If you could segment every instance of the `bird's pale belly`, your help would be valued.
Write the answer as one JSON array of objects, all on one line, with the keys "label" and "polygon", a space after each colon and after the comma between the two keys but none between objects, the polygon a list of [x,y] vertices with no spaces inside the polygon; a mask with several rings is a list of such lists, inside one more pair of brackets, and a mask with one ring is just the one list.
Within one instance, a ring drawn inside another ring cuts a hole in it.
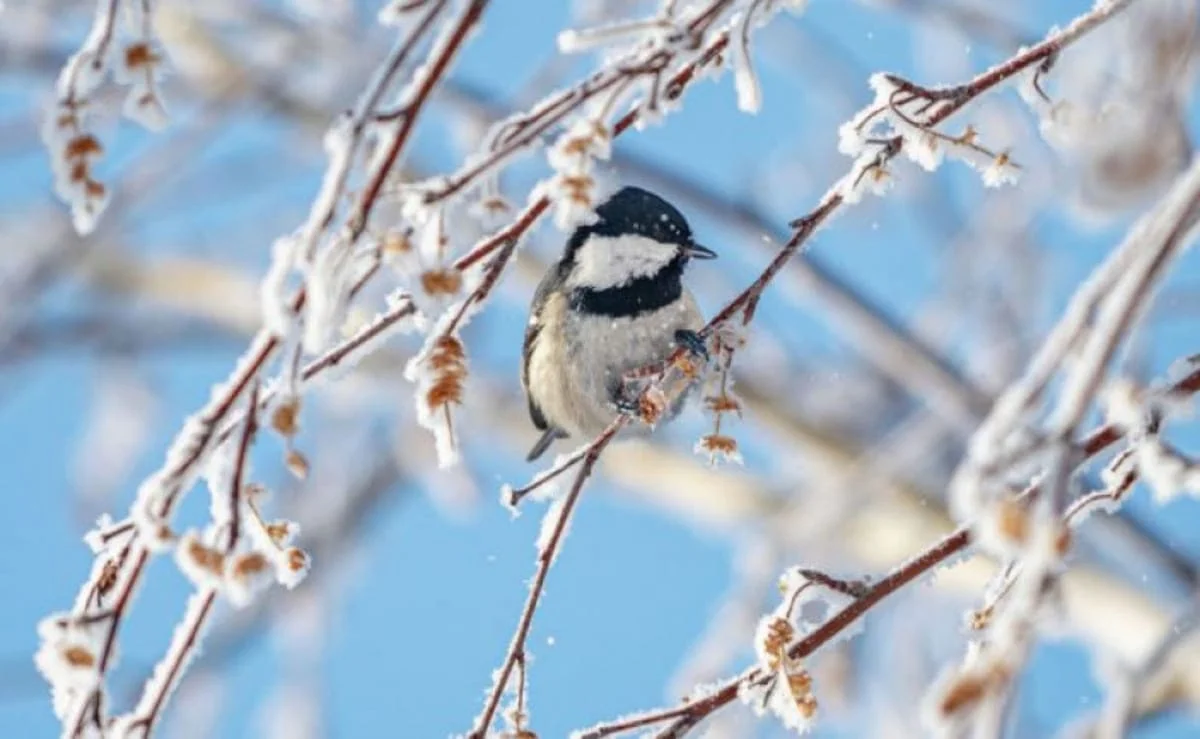
[{"label": "bird's pale belly", "polygon": [[675,349],[674,334],[679,329],[697,330],[703,326],[703,320],[691,296],[685,292],[683,299],[675,304],[631,318],[619,318],[580,314],[566,309],[565,301],[557,305],[547,305],[543,315],[546,322],[530,358],[530,386],[538,389],[536,400],[548,422],[573,436],[584,438],[597,435],[613,421],[617,413],[614,403],[623,376],[630,371],[661,361]]}]

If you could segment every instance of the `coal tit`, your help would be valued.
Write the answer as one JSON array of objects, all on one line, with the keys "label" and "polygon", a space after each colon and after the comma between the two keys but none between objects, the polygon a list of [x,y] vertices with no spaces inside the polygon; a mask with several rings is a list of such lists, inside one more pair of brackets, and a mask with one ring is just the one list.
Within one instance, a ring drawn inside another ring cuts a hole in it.
[{"label": "coal tit", "polygon": [[[597,220],[574,230],[559,261],[552,265],[536,290],[524,339],[522,379],[533,424],[543,433],[526,458],[532,462],[557,439],[575,435],[586,438],[600,434],[615,418],[623,404],[630,402],[624,380],[627,372],[664,360],[679,344],[703,353],[703,344],[696,333],[705,323],[690,292],[682,286],[682,273],[691,258],[711,259],[717,255],[694,241],[688,222],[675,207],[647,190],[626,186],[596,208]],[[667,413],[667,419],[679,411],[678,402]]]}]

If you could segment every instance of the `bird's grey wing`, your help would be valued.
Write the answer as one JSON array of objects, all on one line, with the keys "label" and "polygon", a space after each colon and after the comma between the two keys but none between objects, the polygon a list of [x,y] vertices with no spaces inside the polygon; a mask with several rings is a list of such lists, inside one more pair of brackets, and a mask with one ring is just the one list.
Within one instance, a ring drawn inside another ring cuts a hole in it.
[{"label": "bird's grey wing", "polygon": [[535,292],[530,311],[530,317],[526,327],[523,346],[521,381],[527,396],[530,417],[537,430],[547,430],[548,424],[541,410],[534,399],[528,385],[530,359],[536,341],[542,329],[542,325],[537,318],[548,297],[560,286],[564,278],[562,264],[551,267],[547,272]]}]

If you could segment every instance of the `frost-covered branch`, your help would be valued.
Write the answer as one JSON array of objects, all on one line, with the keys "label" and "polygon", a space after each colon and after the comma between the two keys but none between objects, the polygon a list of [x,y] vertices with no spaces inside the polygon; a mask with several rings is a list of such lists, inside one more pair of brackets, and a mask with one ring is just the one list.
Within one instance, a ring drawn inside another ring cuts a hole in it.
[{"label": "frost-covered branch", "polygon": [[[108,202],[109,191],[92,169],[105,150],[92,128],[96,100],[110,74],[117,83],[129,88],[123,110],[125,116],[152,131],[165,127],[167,116],[158,85],[165,61],[163,52],[153,33],[152,3],[148,0],[97,0],[95,17],[90,32],[81,47],[65,64],[58,78],[55,105],[43,124],[42,136],[51,154],[56,193],[70,208],[75,229],[80,234],[90,234]],[[124,15],[125,23],[118,29],[118,15]],[[119,39],[120,50],[113,49]]]},{"label": "frost-covered branch", "polygon": [[[844,204],[855,203],[864,183],[881,181],[887,164],[909,145],[912,149],[912,138],[901,131],[858,159],[853,170],[823,196],[819,204],[811,213],[794,221],[792,235],[755,281],[724,306],[704,328],[702,335],[710,337],[717,331],[725,328],[734,317],[740,317],[743,325],[751,321],[764,291],[791,258],[796,255],[823,223]],[[1019,73],[1049,58],[1123,8],[1127,3],[1118,2],[1099,6],[1075,21],[1064,31],[1055,33],[1039,45],[978,76],[968,83],[946,91],[920,91],[927,97],[923,112],[939,103],[937,110],[928,114],[917,128],[928,132],[982,94]],[[944,555],[935,547],[932,563],[917,566],[912,572],[902,568],[896,579],[884,579],[895,583],[894,590],[966,545],[967,534],[960,532],[961,536],[942,543],[948,550]],[[648,368],[642,373],[661,379],[665,367],[670,367],[683,360],[687,352],[680,347],[661,366]],[[866,610],[893,590],[871,590],[854,601]],[[859,615],[848,609],[831,618],[833,635],[845,627],[839,620],[843,613],[849,613],[846,624],[853,622]],[[693,713],[675,721],[674,726],[684,731],[692,725]],[[662,392],[653,380],[643,392],[643,398]],[[560,473],[569,464],[563,463],[544,476],[548,479]],[[748,683],[759,684],[763,677],[758,676],[754,682],[734,682],[734,692]],[[869,112],[858,117],[868,122],[880,112]],[[911,100],[916,98],[915,86],[909,85]],[[504,689],[501,679],[494,694]],[[510,648],[510,660],[519,648]],[[793,654],[799,660],[804,654]],[[1008,164],[1006,159],[998,165]]]},{"label": "frost-covered branch", "polygon": [[[486,138],[484,149],[465,163],[457,172],[412,189],[424,205],[431,206],[478,184],[480,180],[509,162],[514,155],[526,150],[557,125],[595,100],[608,96],[600,105],[596,124],[604,127],[603,118],[644,84],[646,95],[638,102],[636,115],[626,117],[614,127],[614,135],[637,120],[642,125],[655,120],[664,104],[676,102],[693,73],[700,59],[711,60],[728,45],[728,34],[716,34],[700,51],[694,51],[704,37],[736,3],[732,0],[712,0],[677,28],[666,19],[643,26],[629,27],[630,31],[649,32],[644,41],[634,44],[634,50],[575,86],[546,98],[529,111],[511,116],[495,125]],[[693,71],[682,77],[670,70],[678,57],[689,52],[693,58],[682,67]],[[566,50],[575,49],[579,34],[563,34],[559,45]]]},{"label": "frost-covered branch", "polygon": [[[178,550],[181,567],[195,578],[202,592],[177,635],[177,645],[194,641],[208,613],[204,588],[217,588],[236,602],[250,598],[266,572],[290,587],[298,583],[308,566],[307,556],[287,542],[296,532],[292,525],[279,526],[257,519],[256,502],[243,499],[235,509],[247,506],[261,525],[250,529],[259,534],[254,550],[228,558],[199,536],[178,537],[171,529],[172,513],[206,466],[221,464],[221,455],[213,453],[227,442],[236,406],[283,350],[291,318],[282,318],[258,333],[227,382],[214,388],[210,402],[187,422],[169,449],[164,465],[141,485],[129,520],[111,528],[103,521],[98,532],[88,538],[98,553],[92,575],[81,590],[71,615],[48,618],[43,629],[42,653],[58,654],[66,633],[87,626],[87,632],[98,634],[98,657],[91,658],[84,685],[54,669],[53,659],[38,660],[55,693],[56,710],[68,736],[82,736],[90,727],[102,730],[108,724],[104,678],[113,660],[119,630],[152,554]],[[374,166],[373,175],[382,180],[395,163],[416,117],[486,3],[473,1],[450,27],[445,44],[437,48],[403,120],[402,136],[392,138],[392,157]],[[302,310],[328,304],[327,283],[311,283],[285,298],[281,277],[293,263],[294,251],[280,247],[281,258],[267,280],[266,318],[299,315]],[[348,142],[335,137],[329,175],[316,201],[309,225],[301,233],[323,229],[345,181],[342,144],[353,149],[353,135]],[[313,374],[338,364],[414,311],[410,302],[401,301],[398,311],[318,361]],[[405,36],[363,98],[374,107],[413,46],[429,27],[427,22]],[[191,648],[180,648],[164,682],[164,691],[169,688]],[[368,269],[358,278],[344,282],[344,298],[356,294],[373,268]],[[366,202],[360,197],[356,212],[365,219],[377,198],[378,189]],[[433,0],[413,7],[429,7],[429,22],[446,3]],[[228,512],[228,505],[217,507],[214,496],[214,528],[218,528],[218,511]],[[285,365],[285,372],[299,372],[299,364]],[[110,607],[106,597],[115,590],[117,601]]]},{"label": "frost-covered branch", "polygon": [[[96,568],[75,611],[44,627],[47,640],[64,660],[85,665],[90,657],[105,665],[94,693],[93,672],[81,668],[64,694],[96,696],[75,706],[88,726],[109,726],[112,710],[103,691],[103,676],[115,662],[120,625],[124,624],[149,559],[159,552],[173,552],[198,586],[163,662],[166,668],[154,692],[165,703],[170,686],[178,681],[220,597],[239,598],[216,573],[245,552],[225,551],[225,536],[213,539],[221,514],[214,510],[212,526],[193,533],[175,532],[173,515],[197,480],[207,480],[213,489],[222,488],[220,467],[243,467],[235,454],[254,415],[285,438],[288,468],[300,475],[308,471],[306,460],[293,445],[300,439],[299,424],[311,411],[309,393],[375,354],[400,332],[417,331],[421,346],[408,366],[417,391],[417,416],[437,437],[441,461],[449,461],[459,452],[457,433],[468,440],[484,431],[516,429],[510,394],[490,391],[488,374],[498,361],[491,352],[468,352],[467,327],[474,317],[506,297],[500,283],[515,271],[523,278],[532,273],[541,255],[522,252],[539,222],[552,213],[563,226],[587,216],[594,198],[593,165],[608,156],[616,135],[654,121],[677,106],[688,86],[728,64],[739,107],[750,110],[759,107],[761,95],[752,52],[770,51],[751,44],[751,33],[778,9],[803,3],[762,0],[703,0],[698,3],[664,2],[658,13],[631,20],[619,18],[623,3],[589,13],[589,27],[562,35],[562,50],[609,47],[590,74],[493,127],[471,154],[445,176],[427,176],[427,161],[404,161],[417,145],[416,128],[426,111],[448,99],[437,94],[460,51],[471,38],[484,4],[460,0],[404,0],[392,3],[382,16],[401,21],[392,49],[358,55],[383,59],[359,101],[326,134],[327,169],[307,216],[276,245],[276,256],[259,298],[267,322],[229,378],[181,433],[158,475],[144,487],[136,510],[125,519],[105,524],[88,538],[98,549]],[[715,362],[710,369],[681,351],[630,380],[643,394],[643,421],[652,421],[656,409],[677,391],[666,382],[693,379],[705,384],[704,399],[712,424],[696,449],[703,457],[736,459],[743,450],[751,460],[763,449],[735,439],[730,421],[744,409],[756,432],[765,428],[767,442],[795,449],[797,436],[811,435],[804,443],[823,444],[832,439],[838,450],[818,449],[819,463],[839,453],[838,471],[856,464],[848,458],[863,455],[864,444],[887,448],[888,462],[863,464],[844,480],[829,481],[808,469],[796,474],[807,485],[835,485],[864,497],[868,493],[860,483],[870,473],[873,484],[885,474],[908,475],[917,465],[893,460],[892,439],[880,440],[874,433],[904,415],[903,425],[923,423],[922,439],[939,436],[938,455],[928,455],[935,474],[945,474],[961,440],[945,429],[946,420],[959,431],[973,427],[987,413],[994,381],[1009,377],[1015,363],[999,363],[980,372],[973,355],[959,369],[948,356],[939,356],[936,334],[925,325],[902,328],[888,323],[881,310],[877,321],[852,339],[886,368],[882,375],[869,368],[860,376],[875,400],[888,393],[887,405],[875,418],[888,419],[867,429],[843,407],[833,424],[814,423],[815,435],[808,430],[813,408],[829,402],[821,393],[789,395],[787,407],[775,393],[783,386],[762,381],[777,365],[753,361],[765,355],[777,359],[791,336],[763,336],[748,346],[742,329],[754,319],[765,291],[788,269],[795,269],[801,288],[813,281],[794,259],[843,206],[853,204],[865,192],[881,189],[892,180],[897,158],[907,156],[923,167],[956,157],[983,171],[986,184],[1002,184],[1025,172],[1008,149],[981,139],[971,126],[953,132],[944,126],[949,116],[1007,80],[1044,93],[1042,83],[1051,70],[1065,48],[1083,34],[1125,8],[1132,2],[1100,2],[1082,19],[961,86],[929,89],[893,76],[880,75],[871,80],[879,97],[844,133],[843,141],[856,157],[850,173],[836,182],[811,213],[796,221],[791,232],[779,232],[775,242],[786,242],[756,280],[723,306],[703,333]],[[574,478],[570,493],[553,502],[539,541],[536,577],[480,719],[479,732],[490,731],[499,714],[518,717],[509,723],[513,733],[528,732],[527,698],[536,699],[537,661],[527,659],[526,642],[555,553],[560,551],[574,506],[593,464],[612,464],[619,480],[623,449],[611,449],[604,438],[590,443],[535,478],[531,487],[512,492],[514,505],[533,486],[541,492],[569,487],[561,482]],[[1186,491],[1197,475],[1192,452],[1175,448],[1159,435],[1158,423],[1156,391],[1138,392],[1129,406],[1146,412],[1152,420],[1111,424],[1110,437],[1080,441],[1059,472],[1075,471],[1089,456],[1124,439],[1132,441],[1105,475],[1101,487],[1073,499],[1065,510],[1055,507],[1071,528],[1082,524],[1093,513],[1116,509],[1138,479],[1169,495]],[[771,647],[761,651],[756,680],[738,682],[735,692],[799,725],[817,709],[812,680],[823,682],[819,671],[791,656],[790,647],[808,642],[826,623],[811,631],[791,622],[795,609],[789,604],[774,618]],[[258,68],[244,71],[238,54],[225,52],[224,72],[246,72],[245,77],[215,73],[207,84],[214,102],[251,99],[242,87],[271,98],[268,108],[307,123],[328,119],[330,102],[308,88],[293,90],[294,54],[253,61]],[[779,546],[780,530],[791,527],[804,490],[792,502],[753,469],[729,472],[741,489],[755,487],[753,507],[727,501],[700,504],[712,510],[698,515],[683,502],[684,492],[674,493],[677,515],[699,519],[708,516],[728,527],[731,521],[764,523],[763,546]],[[691,703],[604,724],[585,736],[603,736],[675,722],[666,735],[681,733],[705,718],[710,693],[697,690]],[[269,8],[263,26],[310,51],[317,48],[331,57],[362,51],[355,37],[347,46],[335,31],[294,21],[289,12]],[[1029,468],[1045,469],[1047,435],[1038,434],[987,466],[986,474],[997,478],[1007,471],[1023,476]],[[510,167],[522,154],[545,151],[551,172],[522,198],[501,196],[500,177],[505,177],[506,187],[527,174]],[[387,388],[389,394],[407,357],[390,350],[369,366],[354,390]],[[1035,572],[1007,561],[997,589],[988,592],[978,611],[992,615],[1010,605],[1023,574]],[[471,368],[486,392],[471,395],[483,402],[488,418],[467,425],[450,412],[465,397],[469,354],[480,366]],[[1114,270],[1110,280],[1099,282],[1069,349],[1081,349],[1107,296],[1118,287],[1124,270]],[[859,602],[890,594],[876,589],[887,580],[867,585],[830,578],[812,570],[807,579]],[[225,528],[233,539],[248,539],[259,521],[257,511],[225,497],[234,512]],[[494,111],[460,120],[460,110],[450,103],[449,124],[466,123],[441,139],[457,146],[457,135],[477,136],[484,118],[498,116]],[[1069,350],[1047,363],[1047,373],[1032,382],[1039,400],[1046,390],[1059,388],[1052,380],[1073,360]],[[122,724],[131,729],[154,728],[160,705],[140,703]],[[795,560],[795,552],[810,541],[802,532],[776,551],[771,573]],[[1103,377],[1089,371],[1077,376],[1077,392],[1087,403],[1105,387]],[[1125,306],[1133,309],[1146,301],[1159,268],[1144,262],[1145,287],[1130,294]],[[1035,518],[1029,506],[1009,506],[1002,521],[1016,532]],[[830,644],[861,620],[860,615],[844,616],[849,606],[836,612],[850,620],[813,649]],[[1107,364],[1117,350],[1111,341],[1090,356],[1092,369]],[[904,563],[892,575],[913,571],[912,578],[943,561],[938,554],[932,564]],[[720,476],[682,454],[675,469]],[[820,372],[817,360],[784,362],[788,372]],[[1016,349],[1001,349],[1020,362],[1033,336],[1015,338]],[[1033,486],[1037,491],[1066,491],[1045,472]],[[331,64],[312,75],[321,82],[345,82],[332,75],[344,71]],[[261,540],[262,550],[274,566],[286,548]],[[754,237],[773,230],[762,220],[742,230]],[[819,503],[826,508],[810,519],[841,515],[836,504]],[[837,284],[832,290],[836,315],[855,296],[837,298]],[[753,187],[759,187],[779,172],[754,172]],[[708,677],[727,668],[706,654]],[[852,317],[849,331],[834,332],[838,341],[865,325]],[[884,553],[871,560],[880,570],[898,554]],[[636,178],[645,174],[617,161],[617,169]],[[506,693],[516,695],[516,712],[505,711]],[[939,417],[910,419],[929,405]],[[753,596],[739,590],[734,594],[756,610]],[[713,502],[715,486],[694,493]],[[1001,195],[996,199],[1027,196],[1024,188]],[[908,441],[903,454],[913,455],[920,440]],[[916,490],[889,478],[889,489]],[[374,305],[367,302],[386,293],[387,304]],[[245,322],[235,324],[239,336],[249,335]],[[790,487],[795,481],[790,470],[780,475]],[[935,484],[922,486],[922,494],[942,489]],[[246,505],[257,506],[253,484]],[[946,280],[960,290],[961,274]],[[735,370],[745,401],[734,390]],[[561,67],[547,75],[559,78],[568,73]],[[762,304],[768,322],[775,307]],[[1030,103],[1044,123],[1046,111]],[[240,312],[257,322],[256,310]],[[896,380],[909,392],[895,394]],[[528,677],[532,676],[534,692],[526,692]],[[1007,255],[997,258],[1016,262],[1022,257]],[[718,219],[724,223],[739,222],[736,216]],[[1070,441],[1080,420],[1072,419]],[[1036,504],[1054,497],[1039,493]],[[978,259],[979,248],[970,255],[956,258]],[[109,283],[129,277],[108,276]],[[1117,336],[1128,332],[1115,324]],[[187,301],[167,302],[175,308]],[[822,698],[821,711],[831,705]],[[759,194],[745,193],[748,202]],[[578,466],[589,457],[583,473]],[[785,150],[790,141],[777,142]],[[637,423],[631,416],[623,424]]]},{"label": "frost-covered branch", "polygon": [[[493,684],[488,692],[482,712],[474,721],[473,727],[467,736],[471,739],[484,739],[492,723],[515,666],[519,663],[526,664],[526,640],[545,585],[547,576],[564,539],[579,497],[600,455],[620,429],[625,425],[628,417],[621,415],[587,448],[568,493],[553,502],[545,513],[537,550],[537,566],[532,583],[509,648],[500,668],[496,671]],[[522,668],[521,683],[518,693],[523,703],[525,672]]]},{"label": "frost-covered branch", "polygon": [[[126,735],[136,733],[145,736],[151,735],[157,720],[188,665],[195,655],[219,592],[218,586],[208,585],[202,587],[189,598],[184,618],[178,626],[167,652],[144,687],[142,695],[132,712],[115,720],[118,734]],[[247,410],[238,441],[233,473],[228,486],[227,520],[221,522],[227,532],[224,556],[231,556],[240,543],[242,535],[241,513],[246,492],[245,480],[248,454],[257,426],[258,385],[254,386],[247,399]]]},{"label": "frost-covered branch", "polygon": [[[788,648],[787,653],[794,660],[804,660],[841,635],[874,607],[911,583],[920,579],[961,554],[976,542],[969,526],[963,526],[946,536],[857,593],[852,601],[832,614],[820,626]],[[576,737],[594,739],[670,720],[670,725],[653,735],[662,739],[681,737],[715,712],[737,699],[746,686],[761,686],[769,676],[764,666],[756,665],[733,677],[711,686],[702,686],[681,706],[653,710],[602,723],[576,733]],[[1121,424],[1109,422],[1089,433],[1078,445],[1077,466],[1081,466],[1127,437],[1127,431]],[[1200,369],[1196,369],[1168,387],[1165,394],[1181,397],[1200,393]],[[1034,482],[1018,498],[1024,506],[1044,495],[1041,486]]]}]

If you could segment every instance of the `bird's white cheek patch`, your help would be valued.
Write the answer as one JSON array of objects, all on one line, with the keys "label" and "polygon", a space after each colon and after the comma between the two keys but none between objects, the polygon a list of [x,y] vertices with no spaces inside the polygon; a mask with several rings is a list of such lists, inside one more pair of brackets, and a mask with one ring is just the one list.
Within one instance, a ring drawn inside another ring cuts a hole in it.
[{"label": "bird's white cheek patch", "polygon": [[676,246],[659,242],[642,236],[627,235],[616,237],[592,236],[576,253],[576,266],[569,279],[571,286],[602,289],[622,286],[634,279],[655,274],[673,260],[679,251]]}]

